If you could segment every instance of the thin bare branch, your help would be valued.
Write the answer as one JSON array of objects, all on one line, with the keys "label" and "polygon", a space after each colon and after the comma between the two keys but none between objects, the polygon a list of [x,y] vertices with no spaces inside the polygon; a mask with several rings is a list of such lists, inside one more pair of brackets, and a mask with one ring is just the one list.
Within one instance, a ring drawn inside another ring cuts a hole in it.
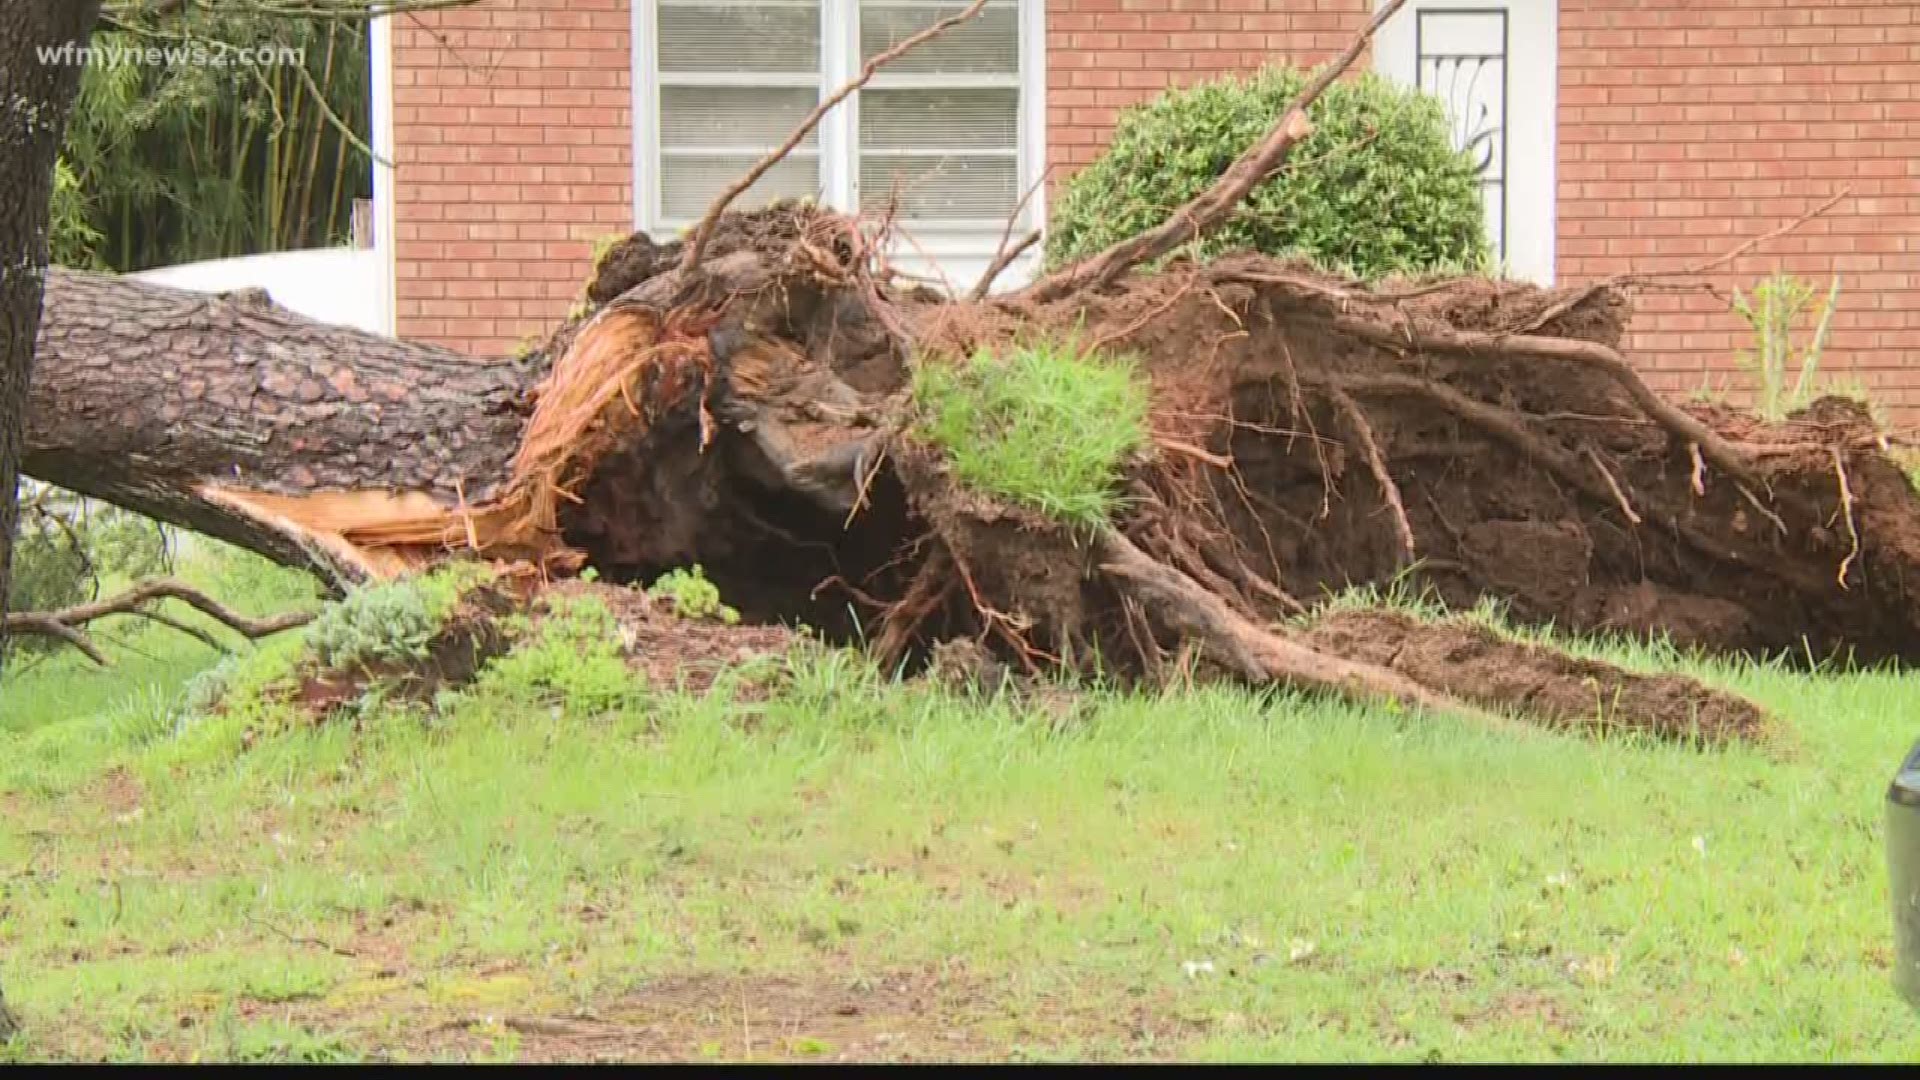
[{"label": "thin bare branch", "polygon": [[1789,222],[1768,232],[1751,238],[1720,255],[1691,266],[1669,270],[1628,272],[1603,279],[1565,297],[1514,329],[1516,333],[1534,333],[1593,297],[1611,289],[1650,284],[1664,279],[1705,275],[1727,265],[1758,247],[1788,234],[1832,209],[1851,193],[1851,188],[1844,188],[1824,202]]},{"label": "thin bare branch", "polygon": [[161,599],[179,600],[251,640],[255,640],[305,625],[315,617],[311,612],[289,612],[264,618],[253,618],[234,612],[197,589],[175,579],[163,578],[145,581],[113,597],[50,612],[8,613],[0,623],[0,638],[15,635],[54,636],[79,649],[98,665],[110,667],[110,662],[79,628],[111,615],[137,615],[191,634],[219,649],[218,643],[199,633],[145,607]]},{"label": "thin bare branch", "polygon": [[1028,233],[1021,239],[1010,247],[1003,247],[996,255],[970,293],[970,299],[977,301],[984,299],[989,293],[994,280],[1002,273],[1029,248],[1042,238],[1041,231],[1035,230]]},{"label": "thin bare branch", "polygon": [[0,641],[27,635],[35,635],[55,637],[78,649],[97,665],[103,667],[112,667],[110,660],[80,631],[45,615],[29,613],[14,613],[6,616],[3,626],[5,632],[0,634]]},{"label": "thin bare branch", "polygon": [[1015,228],[1031,199],[1044,185],[1051,170],[1049,164],[1022,195],[1009,216],[997,245],[995,255],[971,292],[970,299],[977,302],[985,298],[996,278],[1029,247],[1041,238],[1040,230],[1033,230],[1010,248]]},{"label": "thin bare branch", "polygon": [[142,608],[133,610],[127,613],[195,638],[214,651],[225,654],[231,651],[208,631],[173,618],[162,612]]}]

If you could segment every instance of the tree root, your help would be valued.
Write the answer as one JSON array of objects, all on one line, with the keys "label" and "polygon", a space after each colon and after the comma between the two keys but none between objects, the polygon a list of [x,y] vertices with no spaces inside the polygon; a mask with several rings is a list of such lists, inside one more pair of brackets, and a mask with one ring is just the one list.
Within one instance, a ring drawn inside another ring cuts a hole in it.
[{"label": "tree root", "polygon": [[1623,489],[1596,452],[1591,447],[1583,448],[1583,453],[1601,475],[1619,506],[1623,514],[1631,524],[1638,526],[1643,524],[1643,519],[1635,510]]},{"label": "tree root", "polygon": [[1313,692],[1329,692],[1362,700],[1387,699],[1406,707],[1452,712],[1504,727],[1505,722],[1464,701],[1432,690],[1386,668],[1318,652],[1286,636],[1262,629],[1232,609],[1222,598],[1182,572],[1151,557],[1117,531],[1107,530],[1098,539],[1096,550],[1101,570],[1123,581],[1130,594],[1165,623],[1198,642],[1212,658],[1254,685],[1277,683]]},{"label": "tree root", "polygon": [[1374,320],[1341,315],[1335,319],[1335,329],[1388,348],[1469,355],[1497,355],[1569,361],[1601,370],[1622,387],[1640,408],[1680,440],[1689,440],[1700,448],[1707,459],[1735,478],[1752,484],[1761,482],[1750,461],[1704,423],[1656,395],[1618,351],[1598,342],[1530,335],[1509,335],[1426,327],[1417,329],[1406,320],[1397,329]]},{"label": "tree root", "polygon": [[1837,585],[1844,590],[1849,588],[1847,579],[1850,568],[1860,552],[1860,539],[1854,516],[1854,500],[1846,472],[1843,455],[1837,447],[1829,448],[1832,459],[1838,487],[1841,514],[1844,519],[1850,543],[1850,549],[1840,564],[1837,574]]},{"label": "tree root", "polygon": [[900,664],[915,641],[920,638],[923,625],[945,605],[952,592],[953,579],[950,575],[954,567],[942,546],[936,549],[921,565],[899,600],[888,607],[883,616],[882,630],[874,645],[874,654],[883,667],[890,670]]},{"label": "tree root", "polygon": [[[1615,485],[1595,480],[1568,453],[1528,430],[1513,412],[1472,399],[1443,384],[1403,375],[1384,374],[1371,376],[1338,376],[1334,385],[1359,394],[1374,391],[1422,396],[1504,440],[1591,500],[1602,505],[1621,505]],[[1677,536],[1700,553],[1714,559],[1736,561],[1779,577],[1801,590],[1819,589],[1813,576],[1782,562],[1756,560],[1732,549],[1676,517],[1668,523]],[[1777,522],[1777,518],[1748,493],[1756,508]]]},{"label": "tree root", "polygon": [[1348,394],[1336,387],[1329,391],[1329,395],[1344,417],[1362,447],[1370,470],[1381,491],[1383,501],[1393,512],[1397,532],[1409,561],[1416,557],[1416,542],[1399,487],[1392,478],[1372,429],[1358,405]]},{"label": "tree root", "polygon": [[1306,645],[1362,660],[1444,693],[1496,710],[1519,710],[1531,721],[1552,728],[1594,733],[1635,732],[1672,740],[1693,740],[1710,746],[1767,739],[1772,727],[1760,707],[1737,695],[1711,688],[1683,675],[1643,675],[1597,661],[1582,659],[1539,645],[1506,639],[1491,629],[1459,618],[1432,624],[1386,609],[1342,611],[1322,618],[1301,635]]}]

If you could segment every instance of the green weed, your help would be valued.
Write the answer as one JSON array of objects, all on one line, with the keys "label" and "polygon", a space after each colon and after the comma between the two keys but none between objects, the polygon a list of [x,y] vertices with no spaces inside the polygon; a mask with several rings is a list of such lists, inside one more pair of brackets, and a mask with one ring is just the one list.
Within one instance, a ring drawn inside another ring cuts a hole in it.
[{"label": "green weed", "polygon": [[[1750,294],[1735,289],[1732,308],[1748,325],[1753,337],[1753,347],[1739,354],[1740,365],[1755,380],[1757,409],[1762,416],[1776,421],[1811,402],[1817,395],[1817,376],[1841,290],[1840,277],[1834,276],[1824,299],[1820,299],[1813,284],[1783,272],[1778,272],[1757,284]],[[1811,335],[1804,345],[1795,342],[1795,332],[1810,315],[1814,321]]]},{"label": "green weed", "polygon": [[[645,690],[643,681],[627,664],[621,653],[621,629],[604,603],[590,596],[554,597],[547,615],[536,623],[524,619],[517,621],[515,645],[504,655],[491,660],[481,673],[471,694],[483,698],[493,694],[518,701],[541,702],[586,716],[607,711],[636,700]],[[442,714],[458,713],[461,697],[452,697],[438,706]]]},{"label": "green weed", "polygon": [[696,565],[690,568],[674,569],[660,576],[646,591],[650,596],[670,600],[678,617],[692,619],[714,619],[728,625],[738,624],[740,617],[739,612],[723,602],[718,587],[706,578],[703,568]]}]

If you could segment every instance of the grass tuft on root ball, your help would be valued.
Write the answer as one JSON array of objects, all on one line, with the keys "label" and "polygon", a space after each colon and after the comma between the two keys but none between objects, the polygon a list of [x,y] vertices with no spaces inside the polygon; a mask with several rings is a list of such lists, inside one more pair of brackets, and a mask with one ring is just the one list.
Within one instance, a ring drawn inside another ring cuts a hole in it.
[{"label": "grass tuft on root ball", "polygon": [[1093,528],[1107,523],[1121,502],[1119,484],[1126,459],[1148,445],[1149,390],[1130,361],[1105,355],[1074,340],[1035,340],[1019,345],[1003,355],[980,351],[958,363],[925,363],[914,374],[913,395],[920,414],[918,431],[948,456],[958,481],[972,489],[1032,508],[1069,526]]}]

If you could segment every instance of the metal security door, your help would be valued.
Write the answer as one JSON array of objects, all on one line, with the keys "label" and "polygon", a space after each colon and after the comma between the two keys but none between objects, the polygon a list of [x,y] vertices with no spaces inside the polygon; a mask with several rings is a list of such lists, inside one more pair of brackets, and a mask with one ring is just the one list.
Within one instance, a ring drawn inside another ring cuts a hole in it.
[{"label": "metal security door", "polygon": [[1494,250],[1512,276],[1548,283],[1553,280],[1557,77],[1557,0],[1413,0],[1382,29],[1375,43],[1377,64],[1383,75],[1432,93],[1446,105],[1455,144],[1471,153],[1480,171],[1487,215],[1487,231]]}]

